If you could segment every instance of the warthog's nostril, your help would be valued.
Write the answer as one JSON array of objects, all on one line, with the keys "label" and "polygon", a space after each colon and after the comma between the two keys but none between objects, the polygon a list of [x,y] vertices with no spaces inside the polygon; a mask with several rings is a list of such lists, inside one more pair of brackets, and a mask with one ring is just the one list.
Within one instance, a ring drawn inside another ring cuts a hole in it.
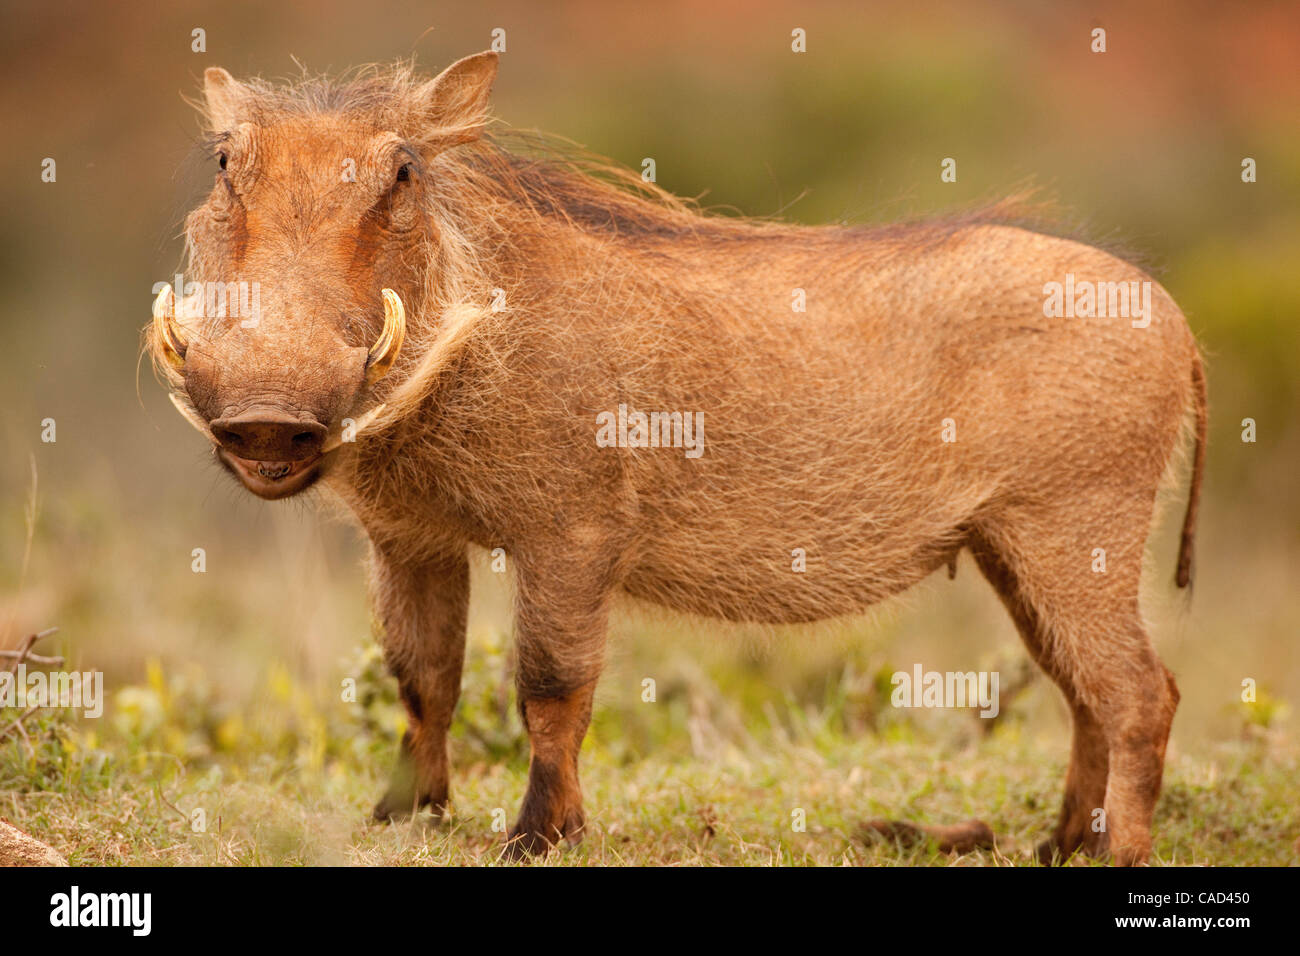
[{"label": "warthog's nostril", "polygon": [[270,463],[272,467],[312,458],[319,454],[323,448],[327,429],[310,417],[300,417],[277,409],[256,408],[237,416],[215,420],[211,424],[212,433],[225,449],[240,458]]},{"label": "warthog's nostril", "polygon": [[221,428],[214,428],[213,433],[220,443],[229,450],[238,452],[244,441],[243,437],[237,432],[229,429]]}]

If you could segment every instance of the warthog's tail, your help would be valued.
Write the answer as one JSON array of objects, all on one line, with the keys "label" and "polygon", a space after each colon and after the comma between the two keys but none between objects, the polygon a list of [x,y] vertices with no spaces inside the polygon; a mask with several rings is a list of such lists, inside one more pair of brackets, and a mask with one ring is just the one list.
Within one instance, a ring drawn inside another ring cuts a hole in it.
[{"label": "warthog's tail", "polygon": [[1193,460],[1188,502],[1184,518],[1175,580],[1178,587],[1185,588],[1191,583],[1195,528],[1204,469],[1207,428],[1207,394],[1204,370],[1199,354],[1194,353],[1192,370],[1193,398],[1195,421]]}]

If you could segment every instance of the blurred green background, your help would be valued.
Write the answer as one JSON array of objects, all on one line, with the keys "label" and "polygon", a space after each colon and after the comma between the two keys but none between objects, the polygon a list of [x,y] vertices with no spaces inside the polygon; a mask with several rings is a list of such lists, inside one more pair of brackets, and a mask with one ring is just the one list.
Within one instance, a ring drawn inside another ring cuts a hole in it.
[{"label": "blurred green background", "polygon": [[[1300,73],[1300,9],[1293,4],[789,3],[361,3],[332,1],[308,4],[6,4],[0,51],[0,330],[0,647],[52,624],[62,629],[54,643],[81,666],[105,669],[109,691],[146,680],[146,662],[201,674],[228,712],[250,711],[266,700],[268,673],[328,702],[370,638],[357,534],[308,500],[268,505],[234,488],[137,358],[153,285],[180,264],[180,221],[210,182],[207,158],[194,156],[199,124],[189,105],[209,64],[273,77],[360,64],[414,56],[428,72],[489,45],[493,28],[506,29],[507,46],[494,96],[501,122],[561,134],[633,168],[654,156],[660,185],[713,207],[810,223],[871,222],[970,205],[1036,183],[1091,235],[1137,248],[1184,309],[1209,358],[1211,437],[1194,600],[1172,591],[1173,527],[1187,486],[1180,484],[1152,546],[1148,609],[1158,647],[1184,691],[1172,747],[1190,751],[1262,726],[1276,738],[1294,740],[1286,705],[1300,693],[1296,575],[1300,546],[1296,359],[1300,354]],[[743,729],[781,722],[772,707],[817,708],[846,696],[868,710],[879,672],[923,662],[928,669],[1017,668],[1024,657],[1009,619],[965,558],[955,583],[940,575],[879,614],[826,635],[759,635],[710,623],[625,617],[616,625],[595,734],[635,755],[655,750],[706,753],[699,716]],[[1057,692],[1040,680],[1013,703],[1025,726],[1064,759],[1066,724]],[[509,625],[501,579],[479,572],[472,629],[477,647],[499,648]],[[657,676],[668,707],[649,718],[638,703],[642,676]],[[1242,679],[1259,680],[1270,706],[1242,712]],[[504,681],[504,657],[488,652],[483,687]],[[940,183],[939,161],[958,159],[958,182]],[[1090,53],[1090,30],[1107,30],[1107,53]],[[791,53],[791,29],[807,30],[807,53]],[[1241,182],[1241,160],[1258,161],[1258,183]],[[1256,444],[1239,440],[1245,417],[1259,423]],[[34,470],[36,510],[29,550],[26,527]],[[207,573],[191,572],[191,550],[206,549]],[[57,183],[41,182],[43,158],[57,160]],[[192,29],[206,30],[206,53],[191,52]],[[57,443],[40,441],[45,418],[57,421]],[[966,714],[932,718],[966,725]]]}]

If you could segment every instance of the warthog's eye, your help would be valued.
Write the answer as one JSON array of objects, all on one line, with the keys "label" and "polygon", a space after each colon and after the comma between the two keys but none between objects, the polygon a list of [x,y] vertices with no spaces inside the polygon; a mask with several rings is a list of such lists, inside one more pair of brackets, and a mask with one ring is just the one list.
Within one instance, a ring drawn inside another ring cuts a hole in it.
[{"label": "warthog's eye", "polygon": [[398,183],[409,181],[411,176],[411,164],[403,164],[398,170],[396,174],[396,180]]}]

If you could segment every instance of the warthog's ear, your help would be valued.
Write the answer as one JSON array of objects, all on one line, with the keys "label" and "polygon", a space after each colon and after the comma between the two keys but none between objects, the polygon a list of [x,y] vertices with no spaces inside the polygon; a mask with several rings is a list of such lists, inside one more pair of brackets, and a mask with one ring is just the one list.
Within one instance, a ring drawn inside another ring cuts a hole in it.
[{"label": "warthog's ear", "polygon": [[498,70],[498,53],[487,51],[458,60],[433,79],[421,85],[415,93],[419,108],[424,114],[425,126],[422,137],[429,147],[444,148],[477,140],[483,132],[489,95]]},{"label": "warthog's ear", "polygon": [[218,67],[210,67],[205,72],[205,96],[208,118],[212,129],[219,132],[235,128],[248,89],[234,79],[225,69]]}]

